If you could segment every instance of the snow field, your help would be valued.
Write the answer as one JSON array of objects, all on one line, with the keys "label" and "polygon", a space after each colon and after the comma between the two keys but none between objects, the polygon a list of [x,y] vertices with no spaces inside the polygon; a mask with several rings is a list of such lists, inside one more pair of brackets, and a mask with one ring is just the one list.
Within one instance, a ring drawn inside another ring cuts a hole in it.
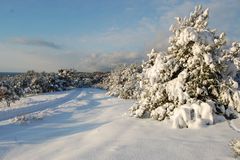
[{"label": "snow field", "polygon": [[[131,100],[123,100],[107,96],[105,91],[96,89],[77,89],[72,91],[64,92],[65,96],[65,101],[60,102],[54,106],[31,114],[37,114],[42,113],[45,115],[42,120],[33,120],[28,123],[17,124],[9,120],[0,122],[0,159],[7,160],[24,160],[28,159],[37,160],[47,159],[56,160],[77,160],[81,159],[88,160],[112,160],[141,160],[182,159],[186,160],[199,159],[218,159],[229,160],[234,158],[228,144],[231,139],[239,136],[239,133],[229,127],[226,121],[199,130],[193,129],[172,129],[168,121],[159,122],[149,119],[136,119],[128,116],[127,112],[129,107],[135,102]],[[44,105],[49,102],[38,102],[38,106]],[[37,101],[45,94],[33,99]],[[233,123],[239,128],[237,119]],[[51,96],[58,95],[62,93],[51,93]],[[20,107],[27,108],[24,103]],[[59,101],[57,99],[51,101]],[[23,99],[22,102],[27,101]]]}]

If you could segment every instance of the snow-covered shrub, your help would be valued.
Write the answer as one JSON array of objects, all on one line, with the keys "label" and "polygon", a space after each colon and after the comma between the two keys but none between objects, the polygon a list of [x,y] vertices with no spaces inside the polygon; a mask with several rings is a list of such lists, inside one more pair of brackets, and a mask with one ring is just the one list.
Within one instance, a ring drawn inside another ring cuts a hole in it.
[{"label": "snow-covered shrub", "polygon": [[95,72],[94,75],[93,82],[93,86],[91,87],[98,88],[108,90],[109,86],[110,77],[110,73],[108,72]]},{"label": "snow-covered shrub", "polygon": [[56,73],[49,73],[43,72],[39,73],[34,71],[29,71],[11,78],[11,79],[8,80],[10,81],[12,86],[16,88],[22,89],[25,94],[36,94],[49,92],[67,90],[72,88],[81,87],[85,86],[86,85],[90,86],[94,80],[92,80],[93,75],[81,72],[77,72],[76,70],[70,69],[61,69]]},{"label": "snow-covered shrub", "polygon": [[59,76],[55,73],[48,73],[44,72],[40,73],[33,71],[28,71],[28,72],[18,75],[9,79],[10,82],[12,86],[13,86],[16,88],[22,89],[25,94],[35,94],[48,92],[61,90],[62,86],[61,85],[61,81],[59,80]]},{"label": "snow-covered shrub", "polygon": [[140,79],[139,75],[142,71],[142,67],[140,65],[136,64],[133,64],[129,66],[124,65],[120,66],[111,72],[108,82],[108,93],[109,95],[119,97],[125,99],[135,99],[139,96],[140,92],[139,88],[140,86],[139,79]]},{"label": "snow-covered shrub", "polygon": [[231,141],[230,144],[229,144],[234,153],[235,157],[240,157],[240,139],[235,139]]},{"label": "snow-covered shrub", "polygon": [[12,87],[8,81],[0,81],[0,102],[6,102],[7,106],[9,107],[11,103],[17,101],[15,100],[19,100],[20,97],[23,96],[23,93],[16,88],[13,87],[13,85]]},{"label": "snow-covered shrub", "polygon": [[64,88],[72,88],[89,87],[93,87],[99,83],[103,82],[101,81],[109,74],[102,72],[95,72],[91,73],[83,72],[77,72],[76,70],[72,69],[62,69],[58,71],[59,78],[63,83]]},{"label": "snow-covered shrub", "polygon": [[58,73],[59,77],[58,77],[61,83],[61,85],[63,88],[67,88],[71,87],[80,86],[82,85],[81,79],[78,76],[78,74],[76,70],[72,69],[61,69],[57,71],[59,72]]},{"label": "snow-covered shrub", "polygon": [[201,6],[196,6],[194,11],[191,13],[189,18],[176,18],[177,23],[169,28],[174,33],[169,39],[169,46],[167,51],[158,53],[153,50],[149,55],[149,60],[144,63],[142,77],[140,84],[141,90],[141,95],[138,101],[129,109],[132,116],[142,118],[153,118],[159,120],[163,120],[170,117],[173,121],[173,126],[178,128],[187,127],[199,127],[205,125],[213,124],[215,121],[214,117],[221,114],[227,118],[232,118],[236,117],[235,111],[240,112],[240,96],[238,88],[238,84],[235,80],[240,65],[240,43],[234,42],[230,48],[226,47],[225,33],[218,34],[215,29],[208,28],[208,9],[204,10]]}]

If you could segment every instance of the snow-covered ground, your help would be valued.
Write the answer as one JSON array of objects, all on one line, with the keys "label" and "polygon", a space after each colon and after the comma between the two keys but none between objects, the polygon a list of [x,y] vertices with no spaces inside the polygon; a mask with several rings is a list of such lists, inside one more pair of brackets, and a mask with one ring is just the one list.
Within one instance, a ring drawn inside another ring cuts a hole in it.
[{"label": "snow-covered ground", "polygon": [[[46,94],[25,98],[13,105],[15,107],[6,109],[0,109],[0,159],[3,160],[97,160],[162,160],[170,159],[187,160],[193,160],[202,159],[207,160],[214,159],[223,160],[234,159],[233,155],[228,145],[231,139],[239,137],[240,133],[240,119],[229,122],[222,122],[206,128],[198,129],[172,129],[168,122],[160,122],[148,119],[137,119],[129,117],[127,113],[128,109],[134,102],[130,100],[123,100],[111,97],[105,95],[105,91],[97,89],[76,89],[65,92],[59,92]],[[20,123],[13,117],[28,113],[27,118]]]}]

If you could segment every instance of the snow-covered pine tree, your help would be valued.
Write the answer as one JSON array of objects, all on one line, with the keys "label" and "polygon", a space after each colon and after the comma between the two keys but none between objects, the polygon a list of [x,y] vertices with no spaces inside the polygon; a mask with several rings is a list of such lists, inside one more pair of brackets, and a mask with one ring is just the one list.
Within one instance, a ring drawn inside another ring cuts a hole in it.
[{"label": "snow-covered pine tree", "polygon": [[151,118],[161,120],[172,118],[173,123],[173,127],[181,128],[186,127],[199,127],[205,125],[213,124],[216,120],[218,115],[223,115],[227,118],[231,118],[235,117],[234,110],[240,112],[240,97],[238,89],[238,83],[234,80],[239,67],[240,43],[234,42],[230,49],[226,49],[225,33],[217,34],[215,29],[208,28],[208,19],[209,9],[204,10],[201,6],[196,6],[194,11],[191,13],[189,18],[176,18],[177,23],[169,28],[174,33],[169,39],[169,46],[166,52],[156,53],[152,51],[153,58],[143,64],[150,64],[144,66],[142,75],[141,86],[142,93],[137,103],[132,106],[129,110],[132,116],[142,118]]},{"label": "snow-covered pine tree", "polygon": [[125,99],[136,99],[137,97],[140,93],[139,86],[140,86],[139,81],[139,75],[142,71],[142,67],[138,64],[132,64],[128,66],[126,65],[122,65],[118,67],[112,71],[109,77],[108,83],[108,94],[112,96],[114,96]]}]

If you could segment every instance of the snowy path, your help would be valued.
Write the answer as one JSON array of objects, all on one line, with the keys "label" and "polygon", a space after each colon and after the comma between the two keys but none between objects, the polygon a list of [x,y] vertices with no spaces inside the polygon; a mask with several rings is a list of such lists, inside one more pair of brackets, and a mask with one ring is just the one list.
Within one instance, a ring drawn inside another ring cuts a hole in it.
[{"label": "snowy path", "polygon": [[43,110],[49,108],[53,108],[60,105],[65,103],[73,99],[78,95],[79,95],[80,89],[76,89],[74,90],[69,92],[69,94],[62,98],[58,98],[58,99],[41,103],[35,105],[31,105],[23,108],[10,109],[8,110],[0,111],[0,121],[5,120],[26,114],[27,114]]},{"label": "snowy path", "polygon": [[[81,89],[71,91],[65,97],[48,102],[44,102],[36,105],[43,110],[48,104],[50,108],[39,112],[47,114],[42,120],[32,121],[26,124],[14,124],[9,121],[0,122],[0,159],[3,160],[100,160],[164,160],[168,159],[187,160],[211,160],[215,159],[222,160],[232,160],[234,159],[228,145],[230,140],[239,136],[239,133],[229,128],[227,121],[200,130],[188,129],[172,129],[164,122],[159,122],[151,120],[129,118],[126,113],[129,107],[132,105],[133,101],[119,99],[106,96],[104,91],[96,89]],[[46,106],[42,108],[41,105]]]}]

